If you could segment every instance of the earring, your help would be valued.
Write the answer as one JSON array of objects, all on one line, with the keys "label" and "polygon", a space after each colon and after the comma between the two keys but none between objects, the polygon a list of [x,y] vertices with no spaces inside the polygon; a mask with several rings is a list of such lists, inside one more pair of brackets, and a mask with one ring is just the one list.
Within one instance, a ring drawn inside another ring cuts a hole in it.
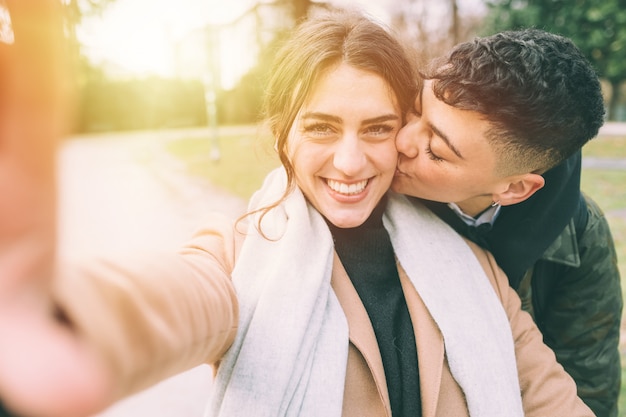
[{"label": "earring", "polygon": [[500,203],[499,201],[498,201],[494,201],[493,203],[492,201],[491,207],[495,207],[501,204]]}]

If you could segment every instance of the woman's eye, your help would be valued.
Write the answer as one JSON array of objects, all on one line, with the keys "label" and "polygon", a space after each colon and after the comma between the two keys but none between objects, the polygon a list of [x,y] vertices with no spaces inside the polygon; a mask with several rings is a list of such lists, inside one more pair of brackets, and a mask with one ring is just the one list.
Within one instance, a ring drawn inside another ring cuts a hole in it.
[{"label": "woman's eye", "polygon": [[429,158],[430,159],[436,162],[440,162],[444,160],[440,157],[434,153],[433,152],[431,147],[429,143],[425,151]]},{"label": "woman's eye", "polygon": [[304,132],[308,134],[320,136],[329,134],[333,132],[333,130],[331,126],[325,123],[315,123],[313,124],[305,125],[304,128]]},{"label": "woman's eye", "polygon": [[367,134],[375,136],[386,136],[396,128],[394,127],[389,125],[383,124],[381,125],[375,125],[367,127],[366,132]]}]

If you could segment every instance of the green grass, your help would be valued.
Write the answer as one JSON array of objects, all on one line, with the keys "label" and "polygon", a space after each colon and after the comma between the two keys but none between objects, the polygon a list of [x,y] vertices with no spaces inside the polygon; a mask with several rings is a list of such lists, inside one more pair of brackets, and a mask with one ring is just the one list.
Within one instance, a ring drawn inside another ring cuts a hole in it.
[{"label": "green grass", "polygon": [[[581,188],[597,202],[604,212],[610,225],[617,251],[619,265],[622,278],[626,279],[626,171],[621,171],[598,169],[583,169],[581,181]],[[626,281],[623,287],[626,292]]]},{"label": "green grass", "polygon": [[272,148],[273,142],[267,134],[250,130],[250,132],[220,136],[218,143],[221,158],[217,161],[211,160],[211,153],[215,146],[209,138],[190,138],[173,141],[168,144],[168,151],[186,163],[188,173],[208,179],[214,185],[247,200],[255,190],[259,189],[266,174],[279,165],[279,160]]},{"label": "green grass", "polygon": [[[621,275],[624,281],[626,277],[626,170],[613,170],[594,168],[583,168],[581,180],[581,188],[597,202],[604,212],[610,225],[616,246]],[[604,158],[621,158],[626,159],[626,137],[616,136],[614,137],[598,137],[586,145],[583,149],[583,157]],[[622,286],[626,291],[626,282]]]},{"label": "green grass", "polygon": [[600,136],[587,143],[583,148],[583,156],[591,156],[601,158],[626,158],[626,137],[622,136]]},{"label": "green grass", "polygon": [[[168,149],[172,154],[178,157],[186,164],[189,173],[208,179],[212,184],[246,199],[260,186],[265,175],[273,168],[280,164],[272,148],[272,140],[267,134],[257,133],[252,130],[248,133],[223,135],[219,141],[221,156],[220,162],[213,162],[210,157],[212,146],[208,138],[191,138],[174,141],[169,144]],[[616,246],[622,279],[626,281],[626,171],[584,168],[582,173],[581,186],[583,190],[594,198],[603,210],[611,227]],[[583,157],[604,158],[626,158],[626,137],[598,137],[583,147]],[[623,384],[620,398],[620,417],[626,417],[626,384]],[[623,376],[626,376],[626,347],[622,346]],[[626,291],[626,282],[621,285]],[[623,325],[626,326],[626,317]]]}]

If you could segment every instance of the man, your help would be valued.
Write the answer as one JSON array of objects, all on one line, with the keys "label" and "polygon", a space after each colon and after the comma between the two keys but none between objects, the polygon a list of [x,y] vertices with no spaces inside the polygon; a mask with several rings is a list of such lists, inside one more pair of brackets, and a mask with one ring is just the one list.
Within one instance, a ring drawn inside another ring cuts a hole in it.
[{"label": "man", "polygon": [[522,299],[524,308],[531,313],[560,362],[576,381],[579,395],[598,416],[616,416],[621,374],[618,346],[623,301],[615,250],[608,224],[598,206],[580,191],[581,147],[596,135],[603,122],[604,106],[599,80],[589,63],[570,40],[539,30],[531,29],[501,33],[458,45],[446,57],[434,62],[424,75],[425,83],[415,105],[415,112],[396,138],[400,155],[393,189],[423,200],[436,213],[458,231],[491,251]]}]

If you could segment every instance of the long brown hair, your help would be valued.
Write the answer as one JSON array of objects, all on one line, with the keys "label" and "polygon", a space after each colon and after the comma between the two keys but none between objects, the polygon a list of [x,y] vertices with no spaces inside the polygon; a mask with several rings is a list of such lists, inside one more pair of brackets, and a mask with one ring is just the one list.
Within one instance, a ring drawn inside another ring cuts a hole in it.
[{"label": "long brown hair", "polygon": [[264,103],[264,116],[276,143],[275,147],[287,175],[287,188],[282,198],[270,206],[260,209],[262,216],[283,201],[295,187],[295,173],[287,152],[287,144],[289,133],[299,111],[314,89],[320,76],[330,67],[344,62],[355,68],[377,74],[387,82],[395,95],[403,115],[412,106],[419,84],[417,73],[407,51],[387,28],[360,13],[351,11],[336,11],[321,14],[310,18],[295,28],[291,36],[282,46],[275,57],[267,86]]}]

